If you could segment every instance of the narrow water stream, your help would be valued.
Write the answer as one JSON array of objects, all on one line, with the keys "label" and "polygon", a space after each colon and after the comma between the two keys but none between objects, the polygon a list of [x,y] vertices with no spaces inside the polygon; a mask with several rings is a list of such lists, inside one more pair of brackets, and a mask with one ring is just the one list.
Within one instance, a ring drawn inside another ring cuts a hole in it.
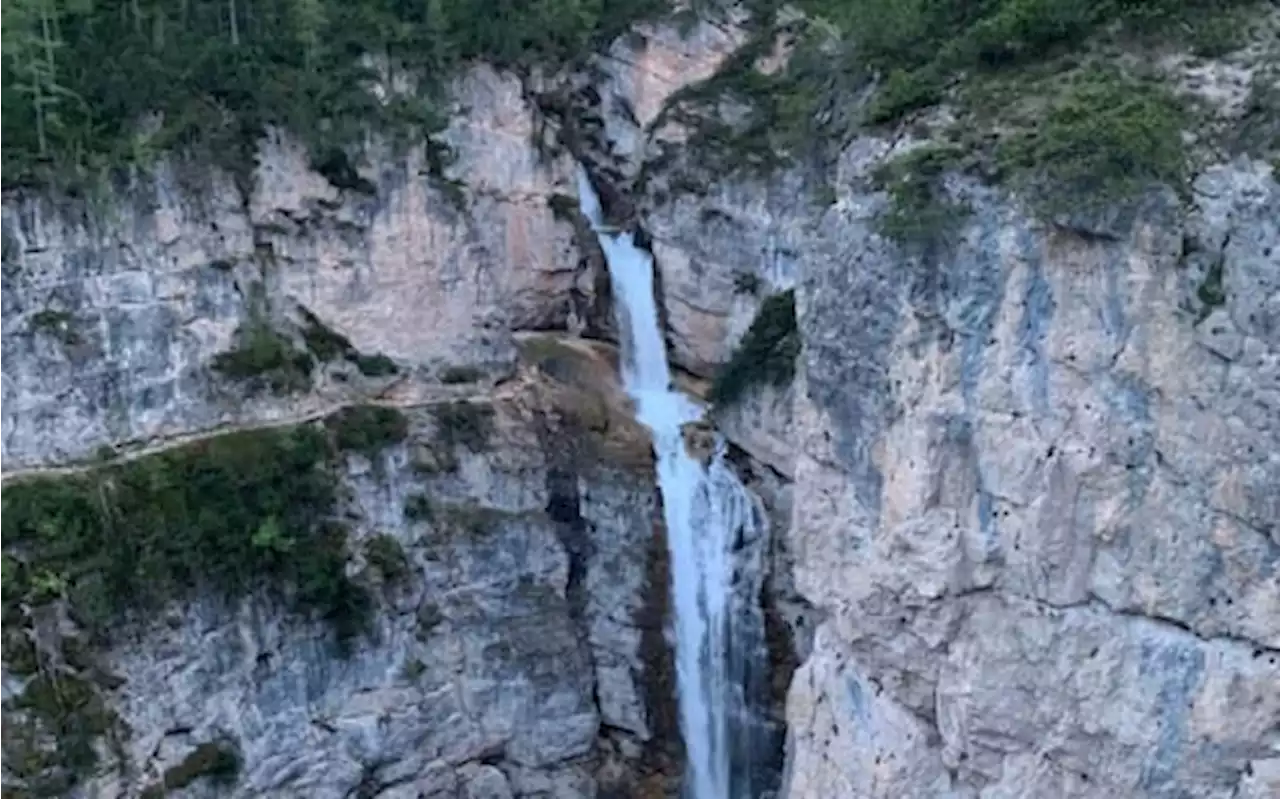
[{"label": "narrow water stream", "polygon": [[[670,554],[679,715],[686,752],[685,799],[749,799],[752,794],[739,732],[750,738],[750,714],[744,694],[743,675],[749,671],[749,657],[734,641],[752,636],[734,635],[738,617],[752,614],[734,599],[734,549],[742,540],[754,538],[761,522],[750,494],[724,462],[724,445],[719,444],[709,468],[687,454],[681,426],[701,418],[701,408],[673,388],[654,292],[652,256],[635,245],[632,234],[605,228],[600,202],[584,171],[579,169],[580,208],[594,228],[608,263],[623,350],[623,381],[635,404],[637,419],[652,432]],[[741,598],[754,610],[758,594]]]}]

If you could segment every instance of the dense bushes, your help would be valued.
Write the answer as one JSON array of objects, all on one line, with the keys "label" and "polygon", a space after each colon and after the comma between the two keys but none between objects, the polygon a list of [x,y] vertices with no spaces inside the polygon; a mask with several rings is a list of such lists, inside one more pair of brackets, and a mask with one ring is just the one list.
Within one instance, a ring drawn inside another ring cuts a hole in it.
[{"label": "dense bushes", "polygon": [[956,147],[928,145],[910,151],[883,164],[873,175],[878,187],[889,191],[889,207],[879,218],[880,233],[902,244],[926,246],[943,242],[968,213],[968,208],[951,200],[942,185],[942,178],[947,169],[954,166],[961,154]]},{"label": "dense bushes", "polygon": [[328,619],[343,638],[360,631],[370,607],[365,591],[345,576],[346,531],[328,521],[334,505],[336,486],[323,431],[309,427],[234,433],[78,475],[31,479],[6,486],[3,496],[6,604],[17,598],[36,603],[60,596],[68,598],[78,619],[96,633],[105,633],[119,621],[145,618],[173,600],[187,598],[206,588],[230,599],[264,587],[299,611]]},{"label": "dense bushes", "polygon": [[1180,190],[1186,177],[1187,156],[1182,138],[1184,116],[1181,107],[1167,91],[1155,85],[1136,83],[1110,71],[1090,70],[1080,74],[1054,99],[1039,124],[1004,141],[996,152],[999,165],[1045,213],[1084,211],[1135,195],[1154,184],[1165,184]]},{"label": "dense bushes", "polygon": [[1232,47],[1229,30],[1239,31],[1241,26],[1230,22],[1233,7],[1251,4],[1249,0],[958,0],[804,0],[801,7],[836,24],[849,46],[843,49],[842,68],[875,73],[881,76],[880,90],[869,110],[870,122],[889,122],[904,112],[936,102],[947,82],[966,71],[995,70],[1043,61],[1082,45],[1088,37],[1104,32],[1134,38],[1153,37],[1187,39],[1196,51],[1218,54]]},{"label": "dense bushes", "polygon": [[747,332],[728,362],[717,375],[712,385],[709,398],[718,405],[731,404],[743,396],[748,389],[761,384],[787,385],[794,376],[795,361],[800,351],[800,340],[795,309],[794,290],[789,290],[766,298]]},{"label": "dense bushes", "polygon": [[252,319],[237,330],[234,348],[213,357],[210,368],[230,379],[245,384],[251,393],[263,391],[281,395],[308,390],[312,381],[313,360],[306,352],[296,348],[291,340],[262,320]]},{"label": "dense bushes", "polygon": [[[3,5],[3,172],[5,184],[91,178],[122,167],[145,166],[158,154],[176,147],[204,146],[221,163],[244,173],[251,166],[252,146],[265,125],[280,125],[305,138],[318,165],[327,165],[339,180],[353,174],[340,156],[343,148],[360,142],[369,125],[395,137],[437,129],[443,122],[442,83],[463,63],[478,58],[502,65],[557,64],[581,56],[596,42],[621,32],[632,19],[663,10],[664,0],[384,0],[188,0],[180,4],[150,0],[81,2],[13,0]],[[368,89],[394,75],[410,77],[417,90],[382,103]]]},{"label": "dense bushes", "polygon": [[402,412],[394,408],[371,405],[357,405],[340,410],[326,420],[326,424],[333,433],[337,449],[344,452],[356,452],[372,458],[383,449],[403,441],[408,436],[408,421]]}]

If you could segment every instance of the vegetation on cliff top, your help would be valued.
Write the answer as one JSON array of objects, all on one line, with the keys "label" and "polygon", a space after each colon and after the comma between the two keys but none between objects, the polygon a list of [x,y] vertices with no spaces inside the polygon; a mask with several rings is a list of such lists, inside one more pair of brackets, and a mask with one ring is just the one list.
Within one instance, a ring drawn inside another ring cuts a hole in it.
[{"label": "vegetation on cliff top", "polygon": [[[666,0],[379,0],[189,0],[180,4],[150,0],[11,0],[3,5],[3,174],[5,185],[54,182],[76,185],[131,167],[147,167],[162,152],[202,148],[207,157],[242,174],[252,166],[253,146],[267,126],[280,126],[304,138],[316,162],[340,181],[353,175],[345,153],[372,129],[399,140],[440,129],[448,112],[443,83],[469,61],[482,60],[502,66],[558,65],[578,59],[640,17],[665,11]],[[379,99],[373,86],[408,84],[414,89]]]},{"label": "vegetation on cliff top", "polygon": [[[1256,0],[925,0],[799,0],[809,19],[798,21],[779,13],[781,0],[753,0],[753,39],[710,80],[674,94],[665,113],[690,127],[694,161],[707,175],[769,169],[798,156],[814,156],[824,142],[838,146],[862,129],[902,121],[914,112],[946,100],[954,116],[948,147],[962,151],[949,165],[1020,189],[1045,213],[1123,199],[1159,182],[1180,189],[1190,167],[1182,133],[1193,122],[1150,57],[1171,47],[1203,56],[1219,56],[1251,40],[1250,20],[1268,18],[1251,10]],[[895,238],[916,237],[952,220],[954,209],[926,201],[947,199],[937,189],[936,161],[907,155],[890,181],[879,180],[891,193],[891,205],[883,225]],[[788,64],[766,76],[758,67],[780,39],[793,45]],[[927,125],[913,131],[928,138],[938,134]],[[697,188],[683,177],[673,189]],[[1052,185],[1054,197],[1035,189]]]}]

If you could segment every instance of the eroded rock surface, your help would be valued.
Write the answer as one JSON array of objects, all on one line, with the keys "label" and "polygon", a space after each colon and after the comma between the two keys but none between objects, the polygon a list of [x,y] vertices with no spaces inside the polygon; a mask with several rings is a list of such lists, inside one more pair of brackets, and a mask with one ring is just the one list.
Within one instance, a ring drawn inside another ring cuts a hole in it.
[{"label": "eroded rock surface", "polygon": [[[132,796],[183,768],[201,744],[226,741],[239,755],[242,771],[220,796],[349,796],[590,797],[613,780],[633,781],[647,775],[656,713],[645,683],[665,668],[666,648],[646,648],[647,609],[666,588],[651,581],[650,544],[659,521],[648,464],[640,456],[620,460],[586,456],[648,446],[625,412],[610,413],[608,434],[582,427],[582,416],[559,400],[579,390],[524,370],[521,379],[475,407],[493,409],[485,439],[458,446],[443,429],[449,404],[408,409],[409,437],[374,456],[346,455],[341,515],[349,530],[350,569],[377,597],[372,630],[341,653],[327,625],[303,623],[252,597],[230,607],[203,600],[177,606],[94,656],[109,680],[100,686],[124,733],[116,750],[104,748],[95,776],[84,781],[81,796]],[[372,540],[391,541],[405,560],[390,571],[370,553]],[[550,456],[554,439],[576,440],[585,450],[569,467]],[[607,773],[600,771],[605,735],[632,747]],[[7,675],[6,698],[21,694],[25,677]],[[19,736],[23,725],[6,710],[6,735]]]},{"label": "eroded rock surface", "polygon": [[[1270,486],[1280,485],[1280,334],[1275,310],[1280,307],[1280,188],[1267,165],[1244,160],[1208,170],[1197,180],[1194,210],[1184,219],[1162,195],[1150,198],[1123,240],[1113,241],[1045,228],[977,189],[970,189],[975,212],[955,249],[925,262],[905,262],[867,226],[880,198],[850,191],[821,222],[799,294],[806,352],[794,415],[800,441],[792,534],[799,587],[828,616],[812,657],[797,676],[788,707],[795,749],[790,796],[1235,796],[1268,777],[1280,715],[1274,687],[1280,683],[1280,515]],[[871,147],[847,153],[846,177],[854,178],[873,155]],[[1220,274],[1224,302],[1209,307],[1198,287]]]},{"label": "eroded rock surface", "polygon": [[355,394],[385,390],[388,379],[367,381],[350,369],[339,383],[320,376],[318,390],[284,397],[245,396],[209,370],[216,355],[233,348],[239,327],[262,317],[280,329],[297,322],[302,308],[318,317],[362,354],[387,356],[404,371],[436,372],[459,365],[502,373],[513,361],[512,330],[568,328],[570,318],[587,314],[595,283],[581,268],[571,226],[552,211],[551,197],[573,191],[570,161],[543,158],[535,145],[533,114],[516,77],[480,66],[458,83],[456,96],[465,109],[441,136],[458,158],[443,174],[434,174],[422,147],[402,158],[376,153],[363,173],[373,193],[338,189],[310,168],[303,148],[282,134],[262,143],[252,196],[245,200],[226,174],[197,176],[212,184],[195,193],[174,168],[80,216],[39,197],[6,197],[4,212],[4,456],[7,470],[84,458],[103,446],[162,438],[225,425],[301,415]]}]

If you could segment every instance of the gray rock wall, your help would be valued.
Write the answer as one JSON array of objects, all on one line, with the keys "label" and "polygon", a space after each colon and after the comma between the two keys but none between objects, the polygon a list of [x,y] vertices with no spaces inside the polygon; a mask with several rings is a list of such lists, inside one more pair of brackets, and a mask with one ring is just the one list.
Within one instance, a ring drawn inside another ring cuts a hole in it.
[{"label": "gray rock wall", "polygon": [[151,441],[227,425],[306,415],[356,394],[386,391],[389,380],[366,381],[353,370],[318,382],[317,390],[285,397],[245,397],[209,371],[214,356],[233,347],[236,329],[255,313],[283,328],[304,307],[366,355],[385,354],[407,372],[434,374],[458,364],[503,372],[514,360],[513,329],[563,329],[588,312],[595,286],[573,242],[573,228],[552,211],[552,196],[573,192],[570,161],[542,159],[534,137],[534,116],[517,79],[481,66],[459,82],[456,95],[466,109],[441,136],[458,158],[446,172],[458,195],[445,191],[420,148],[401,158],[375,151],[362,175],[376,184],[376,194],[337,190],[310,167],[303,149],[286,136],[274,136],[261,147],[252,197],[243,198],[228,175],[200,174],[190,179],[206,184],[197,192],[177,165],[160,171],[155,181],[105,198],[82,214],[42,197],[6,195],[4,206],[4,457],[7,470],[84,458],[104,445]]}]

